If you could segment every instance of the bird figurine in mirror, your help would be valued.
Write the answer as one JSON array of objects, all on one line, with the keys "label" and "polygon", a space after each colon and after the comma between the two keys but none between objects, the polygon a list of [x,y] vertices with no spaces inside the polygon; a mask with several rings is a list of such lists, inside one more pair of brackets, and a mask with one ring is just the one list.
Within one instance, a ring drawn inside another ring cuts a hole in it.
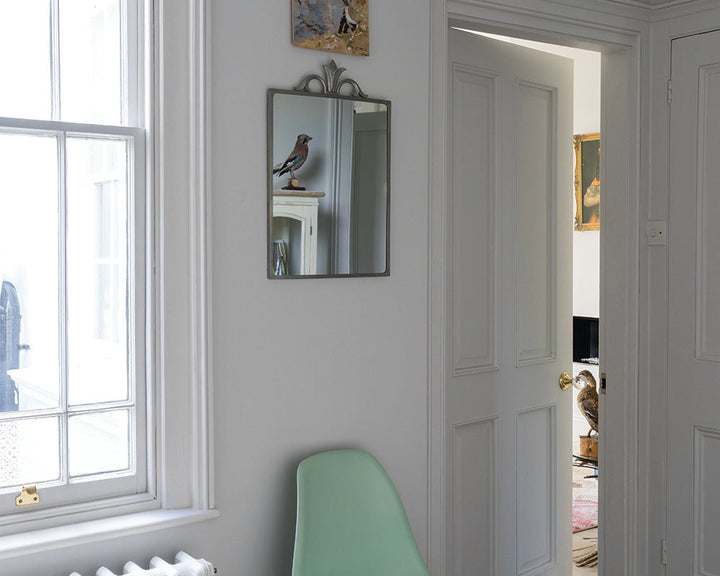
[{"label": "bird figurine in mirror", "polygon": [[308,155],[308,142],[313,138],[304,133],[298,135],[294,148],[290,154],[284,162],[273,167],[273,174],[279,176],[289,173],[290,179],[287,185],[282,187],[283,190],[305,190],[305,187],[301,187],[299,181],[295,178],[295,173],[299,168],[303,166],[307,159]]},{"label": "bird figurine in mirror", "polygon": [[583,370],[574,378],[574,386],[580,390],[577,397],[577,404],[580,411],[589,423],[590,427],[587,435],[589,438],[593,430],[599,433],[598,425],[599,405],[599,399],[596,387],[596,381],[592,373],[588,370]]}]

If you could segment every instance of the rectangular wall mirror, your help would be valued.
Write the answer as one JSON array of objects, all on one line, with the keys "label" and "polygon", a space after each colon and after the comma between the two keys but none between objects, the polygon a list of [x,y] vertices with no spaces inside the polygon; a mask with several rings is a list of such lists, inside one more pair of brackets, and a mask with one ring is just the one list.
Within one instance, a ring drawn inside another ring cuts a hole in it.
[{"label": "rectangular wall mirror", "polygon": [[270,89],[268,97],[268,278],[287,278],[371,276],[389,275],[390,113],[390,102],[355,96]]}]

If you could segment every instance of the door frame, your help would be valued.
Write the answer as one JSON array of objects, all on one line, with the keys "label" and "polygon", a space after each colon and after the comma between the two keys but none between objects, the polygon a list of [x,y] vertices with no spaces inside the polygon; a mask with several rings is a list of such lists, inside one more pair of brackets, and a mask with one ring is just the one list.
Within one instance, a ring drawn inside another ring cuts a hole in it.
[{"label": "door frame", "polygon": [[[647,497],[640,497],[638,487],[646,484],[643,463],[648,437],[638,423],[647,421],[646,408],[638,402],[639,382],[639,322],[641,129],[644,123],[639,101],[646,82],[641,73],[649,55],[639,49],[649,38],[649,19],[647,10],[609,4],[593,11],[576,0],[524,0],[522,8],[489,0],[431,0],[430,5],[430,70],[429,247],[428,420],[428,565],[433,576],[448,576],[448,531],[446,525],[445,381],[446,377],[446,274],[447,220],[447,91],[448,29],[449,25],[602,51],[602,75],[601,147],[605,150],[601,170],[603,186],[603,217],[601,222],[600,305],[600,337],[601,371],[607,374],[609,394],[601,396],[600,427],[605,431],[600,446],[600,574],[631,576],[644,573],[647,555]],[[611,523],[614,529],[604,530]]]}]

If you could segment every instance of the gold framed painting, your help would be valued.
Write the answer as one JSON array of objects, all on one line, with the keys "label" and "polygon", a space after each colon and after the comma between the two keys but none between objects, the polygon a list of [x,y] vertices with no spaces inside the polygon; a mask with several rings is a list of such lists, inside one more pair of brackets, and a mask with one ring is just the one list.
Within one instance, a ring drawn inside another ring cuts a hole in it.
[{"label": "gold framed painting", "polygon": [[369,0],[292,0],[292,43],[296,46],[305,48],[365,56],[369,56]]},{"label": "gold framed painting", "polygon": [[581,231],[586,230],[600,230],[600,133],[574,135],[574,143],[576,164],[575,169],[575,191],[576,205],[575,230]]}]

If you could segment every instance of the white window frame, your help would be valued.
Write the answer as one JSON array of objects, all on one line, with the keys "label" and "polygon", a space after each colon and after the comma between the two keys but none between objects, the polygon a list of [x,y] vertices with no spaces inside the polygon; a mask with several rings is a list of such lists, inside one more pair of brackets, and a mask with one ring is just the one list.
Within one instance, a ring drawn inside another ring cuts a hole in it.
[{"label": "white window frame", "polygon": [[[151,47],[148,59],[137,53],[137,61],[146,63],[146,101],[148,201],[147,205],[148,317],[147,376],[150,392],[147,397],[148,451],[147,490],[139,494],[98,500],[21,514],[22,521],[0,528],[0,560],[32,554],[41,545],[51,548],[73,546],[217,517],[214,507],[211,412],[212,400],[211,370],[210,265],[211,252],[208,232],[210,220],[209,137],[209,74],[207,46],[208,0],[138,0],[145,25],[145,45]],[[85,531],[78,523],[88,523]]]},{"label": "white window frame", "polygon": [[[145,239],[146,222],[145,181],[145,130],[121,126],[105,126],[52,121],[5,118],[0,118],[0,133],[37,135],[56,137],[58,149],[58,177],[61,205],[67,204],[65,164],[67,138],[101,138],[105,140],[120,139],[128,142],[127,169],[128,194],[127,203],[129,231],[127,261],[128,285],[132,287],[128,295],[128,336],[135,343],[128,369],[130,392],[127,402],[122,403],[137,415],[130,424],[135,444],[130,446],[130,470],[122,473],[87,477],[72,481],[67,477],[62,465],[59,480],[38,483],[37,488],[40,498],[37,512],[66,505],[99,500],[112,494],[138,494],[146,491],[147,481],[147,403],[145,366],[147,325],[145,300],[146,273],[144,263],[147,250]],[[58,408],[36,411],[4,413],[0,417],[2,421],[31,419],[35,417],[58,416],[63,420],[74,415],[102,410],[101,406],[88,405],[76,407],[67,406],[67,395],[61,391]],[[14,500],[20,489],[4,488],[0,490],[0,535],[11,529],[13,525],[20,523],[33,511],[31,507],[15,507]],[[63,462],[67,463],[67,423],[62,423],[59,450]],[[66,232],[61,232],[61,251],[65,250]]]},{"label": "white window frame", "polygon": [[[61,370],[63,383],[56,408],[40,411],[22,411],[0,415],[1,420],[24,420],[45,416],[59,416],[60,431],[59,438],[60,476],[57,480],[37,483],[40,502],[32,507],[16,507],[14,500],[20,488],[0,488],[0,533],[25,520],[30,513],[66,505],[93,502],[114,495],[132,495],[146,492],[148,483],[147,397],[146,356],[146,336],[149,332],[146,317],[146,263],[147,259],[146,236],[147,181],[145,167],[148,160],[145,146],[146,130],[141,127],[145,119],[139,108],[144,103],[138,96],[143,89],[143,37],[136,32],[143,29],[144,12],[137,9],[137,0],[123,0],[119,1],[121,40],[124,44],[121,85],[127,93],[121,100],[120,124],[111,126],[63,121],[61,113],[59,58],[60,29],[58,0],[49,2],[53,30],[51,34],[53,79],[51,83],[52,119],[0,118],[0,131],[9,134],[34,134],[54,137],[58,148],[57,175],[59,199],[60,239],[61,262],[66,263],[68,256],[67,251],[67,142],[72,138],[123,140],[127,142],[127,228],[128,334],[128,400],[121,406],[130,410],[129,469],[120,473],[97,475],[71,480],[67,471],[69,453],[68,438],[68,417],[84,413],[93,413],[101,409],[100,405],[73,407],[68,405],[66,385],[67,367]],[[67,271],[64,264],[61,276],[61,317],[63,340],[67,340],[66,313],[67,300],[66,293]]]}]

